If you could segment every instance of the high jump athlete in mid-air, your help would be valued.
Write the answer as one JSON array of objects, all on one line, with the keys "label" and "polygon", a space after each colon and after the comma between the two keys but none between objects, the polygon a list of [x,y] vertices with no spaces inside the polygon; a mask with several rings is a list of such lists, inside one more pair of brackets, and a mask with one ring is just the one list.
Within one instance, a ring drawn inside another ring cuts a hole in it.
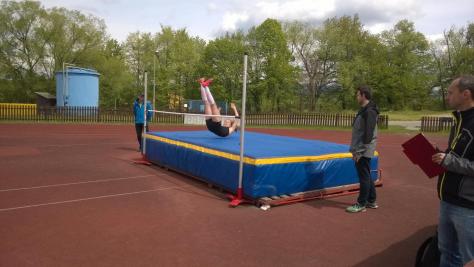
[{"label": "high jump athlete in mid-air", "polygon": [[[200,83],[201,98],[205,105],[205,115],[216,115],[218,116],[206,117],[206,125],[209,130],[220,137],[224,137],[228,136],[233,133],[237,129],[238,125],[237,120],[225,119],[222,124],[222,119],[219,108],[218,108],[214,99],[210,91],[209,86],[212,81],[212,79],[199,78],[198,82]],[[237,109],[233,102],[230,106],[234,114],[237,118],[239,115]]]}]

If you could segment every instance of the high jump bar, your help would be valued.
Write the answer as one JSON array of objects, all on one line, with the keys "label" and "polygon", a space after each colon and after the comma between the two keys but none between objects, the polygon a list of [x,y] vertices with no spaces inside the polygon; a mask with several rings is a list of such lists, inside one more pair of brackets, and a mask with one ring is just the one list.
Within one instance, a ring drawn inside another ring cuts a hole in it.
[{"label": "high jump bar", "polygon": [[209,117],[214,117],[231,118],[237,118],[239,117],[228,115],[209,115],[197,113],[192,113],[174,112],[167,111],[151,110],[147,110],[149,111],[157,113],[169,114],[180,115],[192,116]]}]

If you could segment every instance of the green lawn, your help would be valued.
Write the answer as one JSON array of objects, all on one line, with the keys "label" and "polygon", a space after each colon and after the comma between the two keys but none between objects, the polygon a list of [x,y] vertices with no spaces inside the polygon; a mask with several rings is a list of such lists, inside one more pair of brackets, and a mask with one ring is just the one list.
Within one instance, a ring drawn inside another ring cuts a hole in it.
[{"label": "green lawn", "polygon": [[450,117],[451,115],[451,111],[438,111],[422,110],[420,111],[389,111],[383,112],[380,114],[385,114],[389,116],[389,120],[398,121],[410,121],[421,120],[421,117],[426,116],[445,116]]},{"label": "green lawn", "polygon": [[[309,126],[287,125],[272,125],[260,126],[248,125],[245,127],[252,128],[274,128],[279,129],[277,128],[284,129],[310,129],[315,130],[348,131],[353,130],[349,127],[340,127],[318,126]],[[411,130],[401,126],[396,125],[388,126],[388,129],[379,129],[379,132],[383,133],[404,134],[415,135],[421,132],[418,130]],[[448,132],[438,132],[434,133],[426,133],[432,135],[441,135],[443,136],[448,134]]]}]

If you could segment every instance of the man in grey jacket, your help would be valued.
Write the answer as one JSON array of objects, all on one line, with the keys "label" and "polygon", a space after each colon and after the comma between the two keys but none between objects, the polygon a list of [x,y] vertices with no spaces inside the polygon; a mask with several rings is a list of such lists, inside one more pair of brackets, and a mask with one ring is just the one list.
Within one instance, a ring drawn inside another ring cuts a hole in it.
[{"label": "man in grey jacket", "polygon": [[438,230],[438,246],[441,253],[440,266],[462,266],[474,259],[474,76],[465,75],[455,79],[449,87],[446,99],[449,106],[454,109],[455,124],[451,130],[447,150],[443,153],[437,153],[432,156],[433,162],[441,165],[447,170],[439,178],[437,187],[440,200],[440,210]]},{"label": "man in grey jacket", "polygon": [[353,205],[346,208],[346,212],[356,213],[366,211],[366,207],[375,209],[379,207],[376,202],[376,193],[374,181],[371,178],[370,162],[374,155],[376,145],[377,133],[377,123],[379,112],[375,103],[371,101],[371,89],[367,86],[359,86],[356,91],[356,98],[358,103],[361,107],[354,120],[352,130],[352,138],[350,148],[358,175],[360,185],[359,196],[356,204]]}]

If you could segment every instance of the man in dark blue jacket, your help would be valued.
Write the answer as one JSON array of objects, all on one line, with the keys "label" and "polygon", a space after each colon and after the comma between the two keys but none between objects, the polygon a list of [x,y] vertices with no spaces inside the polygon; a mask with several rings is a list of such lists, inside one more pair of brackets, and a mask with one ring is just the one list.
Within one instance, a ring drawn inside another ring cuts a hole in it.
[{"label": "man in dark blue jacket", "polygon": [[371,177],[370,163],[372,158],[374,157],[377,137],[377,123],[379,112],[377,107],[374,102],[371,101],[371,89],[367,86],[359,86],[356,91],[356,98],[358,103],[361,107],[354,120],[352,130],[352,136],[350,148],[358,175],[360,184],[359,196],[356,204],[347,207],[346,211],[353,213],[366,211],[366,207],[374,209],[378,208],[376,201],[376,195],[375,184]]},{"label": "man in dark blue jacket", "polygon": [[439,178],[437,187],[440,200],[440,210],[438,230],[438,246],[441,253],[440,266],[462,266],[470,261],[474,260],[474,76],[466,75],[455,79],[449,87],[446,99],[449,106],[454,109],[455,124],[451,130],[447,150],[443,153],[437,153],[432,156],[433,162],[440,164],[447,170]]},{"label": "man in dark blue jacket", "polygon": [[[135,126],[137,137],[137,138],[139,145],[139,151],[142,151],[142,134],[145,122],[144,112],[145,108],[145,105],[143,104],[144,100],[144,95],[142,94],[138,96],[133,105],[133,110],[135,121]],[[147,123],[146,127],[146,131],[149,131],[148,124],[151,120],[153,113],[149,110],[153,110],[151,103],[147,100],[146,109],[148,110],[146,119]]]}]

